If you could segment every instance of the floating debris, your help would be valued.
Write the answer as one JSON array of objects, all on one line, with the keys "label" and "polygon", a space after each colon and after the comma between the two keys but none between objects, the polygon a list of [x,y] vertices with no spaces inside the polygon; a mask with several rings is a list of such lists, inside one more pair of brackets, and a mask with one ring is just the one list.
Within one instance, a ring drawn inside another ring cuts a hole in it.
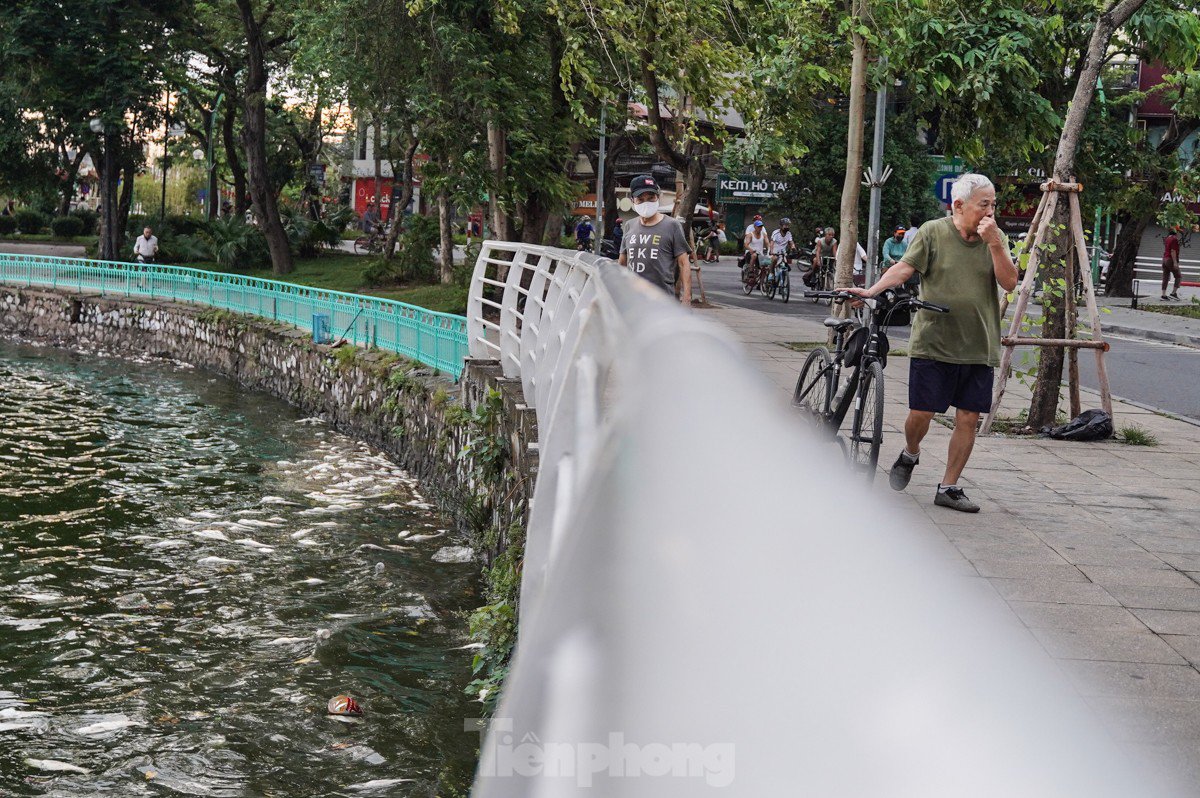
[{"label": "floating debris", "polygon": [[328,701],[327,710],[330,715],[354,717],[361,717],[363,714],[363,710],[356,700],[351,695],[338,695]]}]

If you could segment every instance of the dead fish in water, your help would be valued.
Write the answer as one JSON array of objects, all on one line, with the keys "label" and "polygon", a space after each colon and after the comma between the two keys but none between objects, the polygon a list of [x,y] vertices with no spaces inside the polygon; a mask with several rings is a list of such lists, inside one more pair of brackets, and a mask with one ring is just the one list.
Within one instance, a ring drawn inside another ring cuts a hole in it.
[{"label": "dead fish in water", "polygon": [[260,499],[260,504],[267,505],[282,505],[299,506],[299,504],[277,496],[267,496]]},{"label": "dead fish in water", "polygon": [[344,789],[352,791],[371,791],[393,786],[402,783],[413,781],[413,779],[399,778],[393,778],[391,779],[378,779],[348,786]]},{"label": "dead fish in water", "polygon": [[289,645],[308,641],[311,638],[301,637],[279,637],[267,642],[266,645],[274,646],[277,645]]},{"label": "dead fish in water", "polygon": [[352,696],[343,694],[330,699],[327,705],[327,710],[330,715],[354,717],[360,717],[364,714],[362,708]]},{"label": "dead fish in water", "polygon": [[415,535],[406,538],[406,542],[419,542],[437,538],[442,536],[445,532],[439,532],[436,534],[425,534]]},{"label": "dead fish in water", "polygon": [[39,770],[57,772],[69,772],[83,774],[91,774],[87,769],[68,763],[56,760],[28,758],[24,760],[26,765]]},{"label": "dead fish in water", "polygon": [[195,536],[207,539],[224,541],[228,541],[228,537],[223,533],[215,529],[205,529],[193,533]]},{"label": "dead fish in water", "polygon": [[172,548],[187,545],[186,541],[175,539],[166,539],[154,543],[148,544],[147,548],[158,549]]},{"label": "dead fish in water", "polygon": [[114,720],[94,724],[76,729],[74,733],[84,735],[92,735],[121,729],[133,726],[140,726],[145,725],[140,722],[131,720]]},{"label": "dead fish in water", "polygon": [[207,556],[197,561],[197,564],[202,565],[211,565],[211,566],[239,564],[239,561],[215,556]]}]

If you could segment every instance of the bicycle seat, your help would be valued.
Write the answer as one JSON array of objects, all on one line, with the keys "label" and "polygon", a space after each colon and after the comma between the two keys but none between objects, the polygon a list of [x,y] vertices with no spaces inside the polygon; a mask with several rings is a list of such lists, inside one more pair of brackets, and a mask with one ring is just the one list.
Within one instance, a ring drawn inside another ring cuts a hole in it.
[{"label": "bicycle seat", "polygon": [[854,319],[841,319],[834,317],[829,317],[824,320],[823,324],[827,327],[834,329],[835,331],[839,331],[849,327],[855,324]]}]

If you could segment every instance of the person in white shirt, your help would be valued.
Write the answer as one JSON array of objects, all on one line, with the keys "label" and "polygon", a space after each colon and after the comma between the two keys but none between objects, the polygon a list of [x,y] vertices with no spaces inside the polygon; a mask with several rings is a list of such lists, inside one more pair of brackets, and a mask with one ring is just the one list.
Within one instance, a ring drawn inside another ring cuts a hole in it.
[{"label": "person in white shirt", "polygon": [[906,230],[902,240],[906,247],[912,244],[913,239],[915,238],[921,223],[919,217],[913,215],[910,219],[910,224],[908,230]]},{"label": "person in white shirt", "polygon": [[748,224],[744,232],[744,236],[750,235],[755,229],[756,224],[762,227],[762,216],[756,214],[753,218],[752,222]]},{"label": "person in white shirt", "polygon": [[746,266],[764,263],[766,255],[766,249],[768,238],[761,220],[756,220],[745,237],[744,244],[747,255]]},{"label": "person in white shirt", "polygon": [[158,239],[153,234],[151,227],[145,227],[142,236],[138,237],[135,241],[133,252],[136,259],[140,262],[152,263],[157,255],[158,249]]},{"label": "person in white shirt", "polygon": [[784,217],[780,219],[780,227],[771,233],[771,248],[770,253],[774,264],[777,264],[794,244],[792,233],[790,231],[790,218]]}]

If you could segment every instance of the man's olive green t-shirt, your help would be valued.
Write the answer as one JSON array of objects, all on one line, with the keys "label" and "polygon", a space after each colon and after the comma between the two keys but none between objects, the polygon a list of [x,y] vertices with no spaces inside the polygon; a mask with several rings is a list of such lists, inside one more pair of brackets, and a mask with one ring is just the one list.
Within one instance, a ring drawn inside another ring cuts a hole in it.
[{"label": "man's olive green t-shirt", "polygon": [[[910,356],[957,364],[983,364],[994,367],[999,365],[1000,319],[997,285],[992,258],[987,243],[981,239],[970,243],[963,240],[950,216],[924,223],[901,259],[921,274],[921,299],[951,308],[948,314],[917,310],[914,321],[910,345]],[[1001,233],[1004,246],[1008,246],[1007,238]]]}]

